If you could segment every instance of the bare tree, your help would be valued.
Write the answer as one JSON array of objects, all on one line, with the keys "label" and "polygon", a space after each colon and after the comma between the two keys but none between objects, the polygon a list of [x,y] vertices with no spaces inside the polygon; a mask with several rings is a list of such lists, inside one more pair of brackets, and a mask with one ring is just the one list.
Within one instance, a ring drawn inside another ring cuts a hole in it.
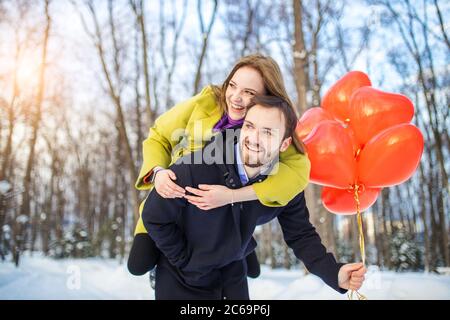
[{"label": "bare tree", "polygon": [[[44,0],[44,7],[46,20],[45,27],[43,34],[42,50],[40,66],[39,70],[37,94],[32,114],[31,127],[31,136],[28,144],[29,152],[23,183],[24,189],[22,201],[20,209],[21,214],[29,218],[31,217],[30,208],[30,194],[33,180],[31,176],[35,160],[35,148],[42,115],[41,112],[45,89],[45,75],[47,64],[47,52],[51,25],[52,21],[49,10],[50,4],[50,0]],[[16,236],[17,245],[16,245],[14,253],[14,259],[17,266],[19,263],[19,257],[26,239],[25,224],[23,223],[18,225]]]},{"label": "bare tree", "polygon": [[[313,6],[308,7],[301,1],[293,0],[293,36],[294,40],[292,48],[293,66],[294,72],[293,72],[297,97],[297,110],[299,114],[305,113],[308,107],[320,105],[320,91],[323,81],[323,75],[319,70],[319,55],[321,47],[320,37],[324,32],[324,26],[329,22],[336,12],[331,1],[315,1]],[[334,228],[334,221],[335,217],[328,212],[320,203],[317,199],[320,199],[321,188],[310,184],[305,190],[305,194],[313,225],[316,227],[323,240],[326,247],[332,252],[337,254],[336,242]],[[307,44],[305,34],[305,25],[309,35],[309,44]],[[308,99],[308,92],[312,92],[312,99]],[[330,65],[329,62],[325,69],[329,70]]]},{"label": "bare tree", "polygon": [[197,10],[202,38],[202,43],[201,50],[197,66],[193,89],[194,88],[193,94],[198,93],[200,87],[202,68],[206,54],[209,41],[210,33],[211,35],[212,28],[216,19],[216,15],[218,7],[218,0],[213,0],[213,7],[211,17],[209,23],[207,27],[205,25],[203,13],[202,6],[203,1],[197,0]]},{"label": "bare tree", "polygon": [[[171,107],[174,103],[172,95],[173,76],[177,65],[180,48],[179,47],[179,41],[185,24],[188,6],[187,5],[187,0],[184,0],[181,9],[182,11],[179,19],[178,17],[177,4],[172,0],[170,11],[172,13],[168,20],[166,17],[166,9],[165,5],[167,1],[160,0],[159,15],[160,19],[159,24],[160,50],[159,51],[166,76],[165,86],[166,96],[164,107],[167,108]],[[172,39],[169,38],[169,34],[173,34]]]},{"label": "bare tree", "polygon": [[[114,18],[114,2],[111,0],[108,3],[108,22],[112,45],[112,71],[108,66],[104,36],[99,20],[96,8],[92,0],[85,3],[90,14],[95,31],[91,32],[85,21],[84,17],[80,12],[80,17],[84,28],[86,32],[90,37],[95,46],[108,89],[108,93],[116,109],[117,117],[116,127],[121,137],[121,143],[125,148],[125,156],[128,172],[130,177],[135,177],[137,173],[132,150],[126,126],[126,121],[123,109],[122,85],[123,85],[120,50],[118,43],[118,37],[116,31],[117,27]],[[139,214],[139,200],[137,192],[131,183],[130,190],[132,201],[131,200],[135,221],[137,221]]]},{"label": "bare tree", "polygon": [[[387,1],[372,1],[372,5],[378,5],[385,10],[388,23],[396,28],[404,45],[404,51],[410,56],[410,62],[401,62],[399,57],[392,50],[390,56],[391,62],[400,74],[404,77],[408,77],[414,74],[417,79],[417,86],[413,90],[419,90],[423,104],[427,112],[425,121],[422,129],[430,132],[428,140],[433,148],[425,148],[427,156],[427,161],[430,165],[428,173],[434,176],[431,187],[429,200],[434,208],[430,213],[432,225],[438,228],[432,232],[432,236],[438,236],[438,244],[442,253],[445,266],[450,266],[450,253],[447,224],[445,211],[449,209],[444,200],[448,197],[448,170],[445,164],[445,159],[449,151],[444,139],[446,132],[445,123],[448,123],[449,115],[448,107],[438,95],[441,90],[439,78],[443,76],[437,72],[435,64],[437,60],[430,43],[432,36],[428,9],[424,1],[424,9],[419,13],[415,5],[408,1],[393,3]],[[440,26],[442,19],[442,15],[437,1],[433,1]],[[444,51],[449,52],[448,40],[444,29],[442,42],[445,47]]]},{"label": "bare tree", "polygon": [[148,115],[150,123],[154,123],[153,122],[155,118],[155,113],[153,109],[151,103],[150,86],[150,79],[148,47],[148,46],[145,17],[145,12],[143,2],[142,0],[129,0],[130,5],[134,13],[141,37],[142,53],[142,61],[144,77],[145,99],[145,109]]}]

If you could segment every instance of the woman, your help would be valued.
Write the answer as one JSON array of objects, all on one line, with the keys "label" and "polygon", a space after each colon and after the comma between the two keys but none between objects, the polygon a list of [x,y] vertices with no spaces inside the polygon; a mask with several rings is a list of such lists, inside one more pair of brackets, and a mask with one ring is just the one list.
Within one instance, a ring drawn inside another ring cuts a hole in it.
[{"label": "woman", "polygon": [[[135,187],[140,190],[148,190],[154,187],[160,196],[167,198],[185,197],[190,203],[204,210],[208,210],[235,202],[258,200],[265,206],[284,206],[307,186],[309,177],[310,163],[303,150],[299,151],[292,146],[280,154],[280,164],[277,171],[262,182],[236,189],[231,189],[221,185],[199,185],[199,189],[188,187],[184,190],[176,184],[176,175],[168,167],[185,154],[201,149],[216,131],[223,130],[241,124],[246,113],[246,107],[254,95],[259,94],[279,96],[293,106],[286,92],[280,68],[272,58],[256,54],[244,57],[239,60],[221,86],[207,86],[197,95],[175,106],[159,117],[150,129],[149,136],[143,143],[143,163]],[[128,262],[129,271],[135,275],[142,275],[155,267],[159,255],[159,251],[139,218],[135,231],[135,235]],[[248,276],[256,278],[259,274],[259,264],[254,252],[247,257]],[[185,138],[180,140],[180,132],[186,133]],[[144,201],[139,208],[141,213]],[[186,195],[187,191],[194,195]]]}]

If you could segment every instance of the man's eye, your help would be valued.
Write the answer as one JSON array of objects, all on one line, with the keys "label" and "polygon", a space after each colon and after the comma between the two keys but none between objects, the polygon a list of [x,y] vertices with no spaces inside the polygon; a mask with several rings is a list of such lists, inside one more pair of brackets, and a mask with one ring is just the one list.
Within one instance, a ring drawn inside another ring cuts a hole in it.
[{"label": "man's eye", "polygon": [[273,133],[269,130],[264,130],[264,133],[269,136],[273,135],[271,134]]},{"label": "man's eye", "polygon": [[246,124],[245,127],[249,129],[253,127],[249,124]]}]

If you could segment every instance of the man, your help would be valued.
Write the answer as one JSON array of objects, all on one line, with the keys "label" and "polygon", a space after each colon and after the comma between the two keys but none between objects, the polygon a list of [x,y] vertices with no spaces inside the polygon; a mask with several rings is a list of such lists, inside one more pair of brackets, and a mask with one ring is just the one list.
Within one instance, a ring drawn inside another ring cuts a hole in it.
[{"label": "man", "polygon": [[[157,264],[155,295],[156,299],[249,299],[246,272],[245,256],[256,248],[256,243],[252,236],[255,227],[277,218],[281,226],[285,241],[310,272],[318,276],[331,287],[341,293],[345,293],[347,289],[359,289],[364,279],[365,268],[360,264],[339,264],[321,243],[319,236],[310,222],[303,192],[299,194],[284,207],[267,207],[256,201],[237,203],[205,211],[190,203],[196,199],[190,195],[185,198],[165,199],[159,196],[157,192],[151,192],[143,210],[142,216],[145,227],[163,254]],[[183,187],[192,186],[196,187],[200,184],[222,184],[234,189],[263,180],[278,163],[278,153],[285,151],[292,142],[296,123],[296,115],[287,103],[280,98],[268,96],[258,96],[248,108],[242,129],[237,132],[228,130],[220,133],[207,145],[203,149],[179,159],[171,168],[177,174],[177,183]]]}]

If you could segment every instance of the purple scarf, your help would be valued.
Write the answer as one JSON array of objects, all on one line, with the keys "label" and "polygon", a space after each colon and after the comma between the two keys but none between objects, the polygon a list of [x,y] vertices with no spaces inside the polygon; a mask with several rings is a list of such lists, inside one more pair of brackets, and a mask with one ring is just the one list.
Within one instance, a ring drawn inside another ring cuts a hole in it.
[{"label": "purple scarf", "polygon": [[221,131],[238,125],[242,125],[244,119],[236,120],[231,119],[227,114],[224,114],[222,117],[216,124],[213,128],[213,131]]}]

